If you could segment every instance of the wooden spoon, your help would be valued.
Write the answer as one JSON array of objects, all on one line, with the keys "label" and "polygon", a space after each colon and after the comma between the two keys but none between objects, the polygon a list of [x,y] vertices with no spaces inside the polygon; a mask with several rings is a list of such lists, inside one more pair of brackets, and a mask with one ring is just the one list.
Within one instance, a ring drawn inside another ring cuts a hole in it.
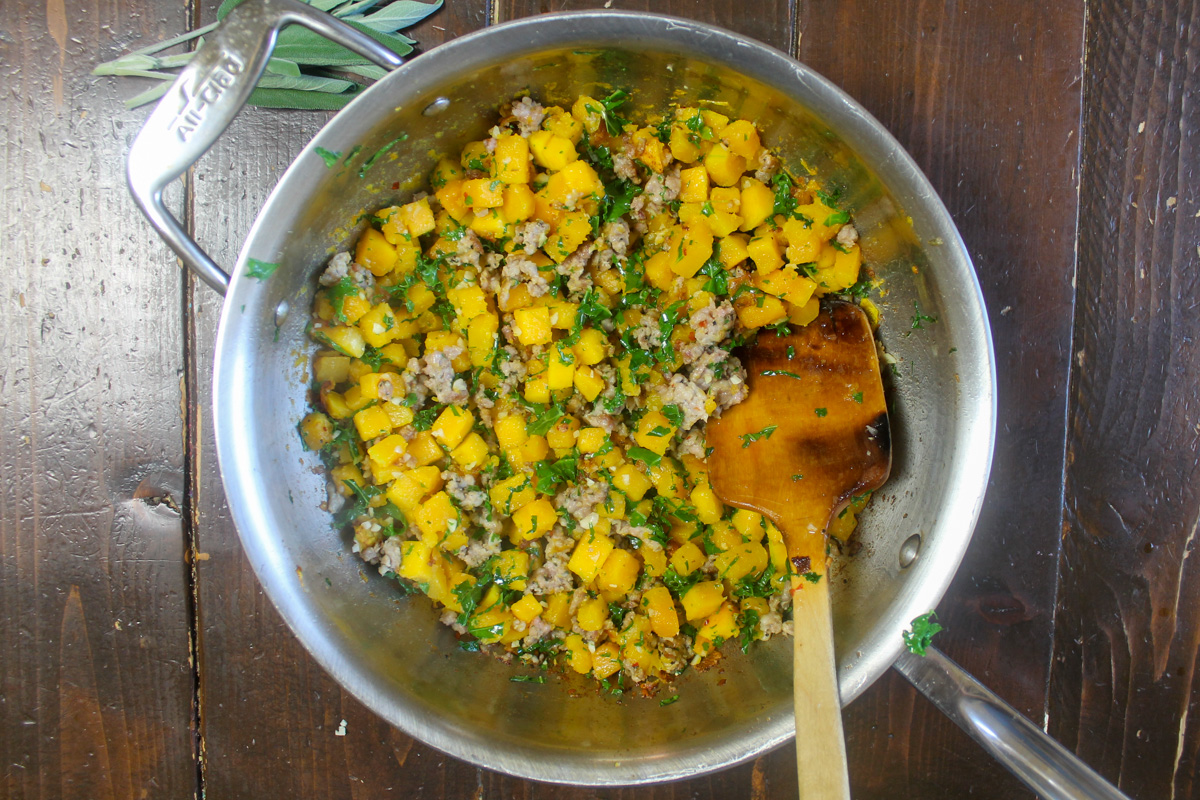
[{"label": "wooden spoon", "polygon": [[835,663],[830,608],[826,532],[831,519],[854,496],[880,487],[889,475],[891,460],[889,427],[874,338],[867,317],[858,305],[834,300],[825,304],[816,320],[788,336],[761,333],[756,344],[739,354],[748,372],[749,398],[707,425],[707,444],[715,450],[709,462],[711,486],[726,504],[764,513],[782,531],[792,569],[794,636],[794,700],[800,797],[843,800],[850,796]]}]

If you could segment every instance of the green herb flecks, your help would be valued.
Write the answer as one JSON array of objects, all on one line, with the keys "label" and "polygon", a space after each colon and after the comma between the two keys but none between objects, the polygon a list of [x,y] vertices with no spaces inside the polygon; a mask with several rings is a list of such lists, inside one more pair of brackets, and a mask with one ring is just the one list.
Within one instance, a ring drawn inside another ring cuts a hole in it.
[{"label": "green herb flecks", "polygon": [[920,656],[925,656],[927,649],[931,644],[934,635],[945,629],[936,620],[937,615],[935,611],[930,611],[912,620],[911,629],[902,633],[904,644],[910,652]]},{"label": "green herb flecks", "polygon": [[932,316],[927,315],[922,312],[917,301],[913,302],[915,312],[911,324],[911,330],[923,330],[923,323],[937,323],[938,319]]},{"label": "green herb flecks", "polygon": [[756,432],[743,434],[739,436],[743,443],[743,449],[747,448],[753,443],[761,439],[769,439],[777,428],[777,425],[770,425]]},{"label": "green herb flecks", "polygon": [[661,462],[662,456],[646,448],[635,446],[627,450],[627,455],[629,458],[641,461],[650,467],[657,467]]},{"label": "green herb flecks", "polygon": [[408,134],[404,133],[391,141],[378,150],[363,163],[358,172],[358,178],[364,178],[366,174],[380,158],[386,154],[390,149],[400,142],[408,139]]},{"label": "green herb flecks", "polygon": [[802,376],[790,371],[782,370],[765,370],[759,373],[763,376],[773,377],[777,376],[790,378],[798,380],[803,380]]},{"label": "green herb flecks", "polygon": [[547,679],[545,675],[517,675],[510,677],[510,682],[525,683],[545,684]]},{"label": "green herb flecks", "polygon": [[822,407],[814,408],[814,412],[818,418],[822,418],[826,417],[828,412],[826,408]]},{"label": "green herb flecks", "polygon": [[278,269],[279,265],[278,263],[265,262],[258,259],[247,258],[247,275],[260,281],[265,281]]},{"label": "green herb flecks", "polygon": [[338,160],[342,155],[341,151],[333,152],[323,147],[317,146],[314,151],[321,157],[328,168],[332,168],[336,166]]},{"label": "green herb flecks", "polygon": [[677,694],[660,700],[660,706],[665,707],[673,704],[679,700],[680,696]]},{"label": "green herb flecks", "polygon": [[616,110],[624,104],[629,96],[624,90],[618,89],[601,101],[603,107],[602,116],[609,136],[620,136],[623,130],[624,125],[629,124],[628,120],[617,114]]}]

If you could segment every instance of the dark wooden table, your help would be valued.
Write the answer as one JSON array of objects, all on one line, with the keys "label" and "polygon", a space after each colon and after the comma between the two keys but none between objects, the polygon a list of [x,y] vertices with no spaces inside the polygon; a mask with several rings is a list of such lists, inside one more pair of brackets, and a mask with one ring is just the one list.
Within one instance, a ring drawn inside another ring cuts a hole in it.
[{"label": "dark wooden table", "polygon": [[[997,344],[1000,410],[995,466],[984,512],[965,562],[940,607],[942,648],[1138,800],[1200,798],[1200,559],[1192,558],[1200,509],[1200,250],[1200,47],[1200,3],[845,0],[615,0],[614,7],[652,9],[713,22],[756,37],[807,62],[859,99],[910,150],[945,199],[976,262]],[[689,782],[620,792],[550,787],[482,771],[433,751],[382,722],[339,688],[303,651],[259,589],[228,518],[211,436],[210,371],[219,297],[185,273],[135,210],[123,183],[123,157],[146,111],[126,111],[121,102],[140,88],[88,75],[94,63],[212,20],[216,0],[12,0],[0,6],[0,214],[0,784],[2,798],[589,798],[785,798],[795,796],[794,755],[788,746],[741,767]],[[846,711],[849,758],[857,798],[1023,798],[1029,794],[895,674],[887,674]],[[260,205],[288,163],[327,118],[322,114],[250,110],[168,201],[220,263],[230,264]],[[426,49],[457,35],[519,15],[603,5],[603,0],[447,0],[447,6],[412,32]]]}]

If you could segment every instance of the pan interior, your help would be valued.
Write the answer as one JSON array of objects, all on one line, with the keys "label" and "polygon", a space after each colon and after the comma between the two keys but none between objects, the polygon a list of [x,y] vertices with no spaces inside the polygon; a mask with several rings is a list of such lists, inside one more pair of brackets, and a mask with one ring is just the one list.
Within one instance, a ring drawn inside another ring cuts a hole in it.
[{"label": "pan interior", "polygon": [[[317,276],[332,252],[349,247],[362,226],[361,214],[407,199],[422,188],[436,159],[486,135],[499,104],[527,92],[544,104],[568,104],[582,92],[599,98],[620,87],[633,97],[626,115],[643,120],[677,104],[702,106],[757,122],[764,139],[796,174],[811,168],[840,188],[859,225],[865,256],[882,282],[883,341],[898,360],[898,375],[888,375],[895,460],[891,479],[861,518],[858,552],[834,569],[833,586],[841,694],[848,703],[891,664],[909,620],[936,605],[965,549],[985,486],[993,433],[992,354],[979,292],[968,258],[945,210],[907,155],[873,118],[820,77],[767,47],[703,26],[649,15],[608,13],[549,16],[493,28],[440,47],[390,75],[330,122],[285,175],[248,237],[224,310],[218,346],[214,403],[221,465],[231,507],[248,554],[269,595],[309,650],[348,689],[388,721],[446,752],[487,767],[540,780],[593,784],[643,783],[694,774],[748,759],[792,736],[790,640],[780,636],[744,655],[732,644],[716,669],[689,672],[672,691],[678,702],[598,692],[590,679],[551,675],[545,685],[510,681],[525,670],[461,649],[424,598],[407,598],[352,553],[319,506],[326,493],[316,454],[304,452],[294,426],[307,411],[308,358],[315,349],[304,332]],[[265,283],[243,276],[248,256],[284,265]],[[921,536],[921,551],[910,567],[901,568],[900,549],[913,535]],[[912,332],[913,307],[938,320]],[[343,155],[332,168],[314,151],[317,146]]]}]

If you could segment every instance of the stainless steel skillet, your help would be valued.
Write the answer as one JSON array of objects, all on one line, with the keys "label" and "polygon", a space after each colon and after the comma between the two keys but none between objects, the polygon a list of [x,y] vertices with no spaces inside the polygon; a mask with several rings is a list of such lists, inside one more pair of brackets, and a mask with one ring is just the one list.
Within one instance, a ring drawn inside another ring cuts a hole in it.
[{"label": "stainless steel skillet", "polygon": [[[282,25],[302,23],[389,67],[400,60],[357,32],[294,0],[253,0],[230,14],[155,110],[131,150],[128,180],[137,202],[182,260],[226,297],[217,342],[213,404],[217,445],[229,503],[247,553],[266,591],[305,646],[340,683],[388,721],[449,754],[493,769],[540,780],[596,785],[646,783],[692,776],[749,759],[795,735],[790,702],[790,645],[780,641],[725,659],[723,669],[685,676],[675,705],[585,693],[569,698],[562,686],[512,683],[508,666],[461,651],[426,604],[398,599],[393,585],[361,568],[317,507],[325,491],[315,458],[301,450],[293,425],[304,414],[308,342],[304,327],[316,274],[331,253],[353,241],[359,214],[407,197],[420,187],[436,156],[481,135],[495,106],[525,90],[550,103],[618,87],[630,90],[639,113],[697,100],[754,121],[793,169],[807,163],[843,187],[863,236],[864,251],[886,285],[884,319],[907,320],[915,303],[940,321],[918,336],[882,335],[901,372],[890,388],[897,454],[891,481],[862,520],[862,552],[839,566],[834,594],[841,694],[848,704],[893,663],[985,747],[1046,798],[1122,797],[1086,767],[936,651],[923,659],[904,652],[900,634],[913,618],[937,605],[965,551],[985,490],[994,439],[995,381],[991,342],[979,287],[964,246],[944,206],[904,149],[865,110],[812,70],[757,42],[703,24],[647,14],[608,12],[547,15],[498,26],[453,41],[399,68],[332,119],[287,171],[259,215],[230,278],[209,258],[162,205],[161,192],[211,146],[244,102]],[[282,265],[268,280],[257,280],[245,271],[250,258]],[[330,168],[316,148],[343,154]]]}]

